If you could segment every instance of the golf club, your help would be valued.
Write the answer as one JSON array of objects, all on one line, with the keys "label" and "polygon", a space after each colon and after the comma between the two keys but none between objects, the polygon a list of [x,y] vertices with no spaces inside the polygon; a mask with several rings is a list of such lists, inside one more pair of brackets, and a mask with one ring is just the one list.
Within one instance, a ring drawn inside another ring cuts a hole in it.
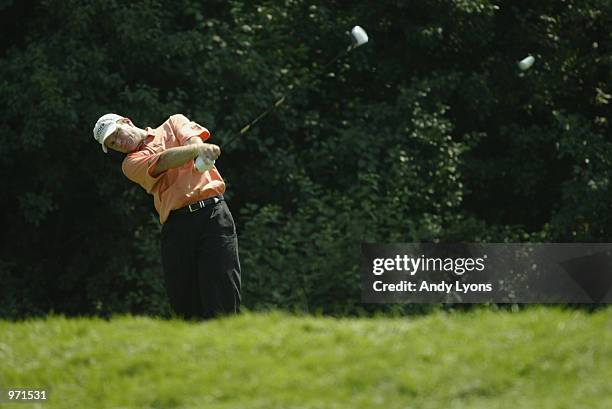
[{"label": "golf club", "polygon": [[[237,134],[224,144],[224,147],[228,147],[241,136],[247,132],[250,128],[276,108],[282,104],[286,99],[290,95],[297,89],[303,87],[306,82],[294,87],[295,84],[290,85],[288,91],[272,104],[258,116],[243,127],[241,129]],[[322,67],[320,71],[323,71],[337,60],[354,49],[368,42],[368,35],[362,27],[358,26],[354,26],[350,32],[351,44],[345,49],[344,49]],[[201,172],[212,168],[215,162],[206,159],[199,156],[195,162],[196,168]]]}]

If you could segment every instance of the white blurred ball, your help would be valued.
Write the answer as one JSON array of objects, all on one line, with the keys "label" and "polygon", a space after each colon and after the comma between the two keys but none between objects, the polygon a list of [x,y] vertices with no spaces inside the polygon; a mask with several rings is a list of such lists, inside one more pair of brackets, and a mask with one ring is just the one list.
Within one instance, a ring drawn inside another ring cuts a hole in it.
[{"label": "white blurred ball", "polygon": [[524,71],[528,70],[533,64],[535,62],[535,58],[534,57],[530,55],[519,62],[518,65],[521,70]]}]

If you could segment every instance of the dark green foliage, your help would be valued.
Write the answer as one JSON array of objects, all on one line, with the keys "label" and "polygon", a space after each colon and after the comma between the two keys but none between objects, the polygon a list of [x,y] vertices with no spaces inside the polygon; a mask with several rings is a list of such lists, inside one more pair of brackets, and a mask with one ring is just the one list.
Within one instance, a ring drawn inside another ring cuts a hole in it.
[{"label": "dark green foliage", "polygon": [[[39,315],[52,310],[72,314],[127,312],[168,315],[157,243],[159,228],[149,195],[120,174],[121,155],[104,155],[90,134],[96,119],[107,111],[127,115],[140,127],[157,126],[173,113],[182,113],[208,127],[223,150],[218,164],[228,184],[227,196],[239,227],[246,306],[253,308],[279,307],[336,314],[376,309],[360,304],[359,247],[361,242],[459,241],[607,241],[612,228],[609,206],[612,152],[610,137],[612,61],[612,4],[609,0],[520,2],[486,0],[347,2],[264,1],[255,3],[183,0],[105,1],[50,0],[28,2],[0,1],[4,43],[0,51],[0,166],[3,176],[3,245],[0,254],[0,317]],[[246,123],[272,103],[294,82],[307,85],[292,94],[285,104],[230,147],[223,145]],[[322,73],[318,69],[349,43],[345,31],[357,23],[365,27],[371,41]],[[534,68],[521,74],[515,63],[530,53],[536,57]],[[411,306],[393,306],[386,310],[410,311]]]}]

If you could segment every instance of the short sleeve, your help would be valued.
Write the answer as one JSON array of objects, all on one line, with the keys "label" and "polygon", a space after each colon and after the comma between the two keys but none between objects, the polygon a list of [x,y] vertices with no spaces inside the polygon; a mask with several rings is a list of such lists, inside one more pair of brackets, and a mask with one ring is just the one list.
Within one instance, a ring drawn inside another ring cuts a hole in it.
[{"label": "short sleeve", "polygon": [[186,141],[193,137],[199,137],[205,142],[210,136],[210,132],[206,128],[195,122],[189,120],[188,118],[181,114],[176,114],[178,115],[174,115],[170,118],[174,129],[175,134],[180,144],[182,145],[186,143]]},{"label": "short sleeve", "polygon": [[156,177],[151,175],[159,159],[160,155],[159,153],[153,154],[145,150],[126,155],[122,165],[122,170],[127,178],[137,183],[145,189],[150,194],[158,181],[164,176],[165,172],[163,172]]}]

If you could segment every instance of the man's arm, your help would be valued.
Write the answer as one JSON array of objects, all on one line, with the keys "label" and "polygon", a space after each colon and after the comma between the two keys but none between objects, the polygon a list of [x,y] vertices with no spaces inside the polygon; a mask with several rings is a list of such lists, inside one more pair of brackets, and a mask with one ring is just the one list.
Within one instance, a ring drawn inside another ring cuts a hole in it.
[{"label": "man's arm", "polygon": [[185,146],[192,145],[201,146],[199,145],[204,145],[202,138],[198,137],[192,137],[186,140],[184,147]]},{"label": "man's arm", "polygon": [[199,137],[193,137],[188,140],[184,146],[177,147],[168,149],[161,153],[152,176],[155,177],[169,169],[181,166],[189,160],[193,160],[200,155],[211,160],[216,160],[220,154],[220,150],[218,146],[211,144],[204,143]]}]

